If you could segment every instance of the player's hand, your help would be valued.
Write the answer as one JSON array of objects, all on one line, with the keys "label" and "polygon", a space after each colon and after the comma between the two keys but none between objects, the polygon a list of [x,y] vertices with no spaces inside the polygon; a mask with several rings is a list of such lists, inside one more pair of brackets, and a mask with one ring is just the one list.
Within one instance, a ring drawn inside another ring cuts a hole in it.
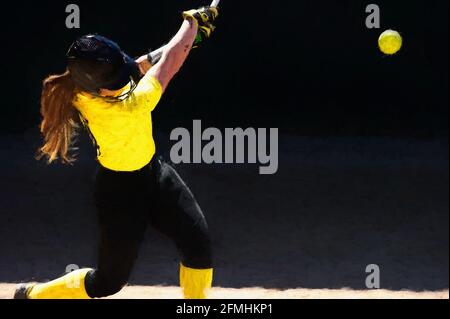
[{"label": "player's hand", "polygon": [[200,27],[201,26],[207,26],[214,23],[214,22],[219,15],[219,11],[218,8],[214,7],[201,7],[203,8],[195,9],[183,12],[183,17],[184,19],[191,18],[197,21]]},{"label": "player's hand", "polygon": [[212,7],[201,7],[203,8],[191,10],[183,12],[183,18],[186,19],[190,18],[194,20],[198,23],[199,31],[198,35],[194,44],[196,46],[205,39],[209,38],[215,29],[214,23],[218,16],[219,16],[219,12],[218,8]]}]

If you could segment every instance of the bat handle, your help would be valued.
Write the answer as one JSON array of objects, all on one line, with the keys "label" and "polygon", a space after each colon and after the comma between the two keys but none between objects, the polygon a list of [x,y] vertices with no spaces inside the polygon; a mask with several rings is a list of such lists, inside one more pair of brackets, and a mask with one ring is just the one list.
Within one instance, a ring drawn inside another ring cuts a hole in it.
[{"label": "bat handle", "polygon": [[212,4],[209,6],[214,7],[218,7],[218,6],[220,2],[220,0],[213,0]]}]

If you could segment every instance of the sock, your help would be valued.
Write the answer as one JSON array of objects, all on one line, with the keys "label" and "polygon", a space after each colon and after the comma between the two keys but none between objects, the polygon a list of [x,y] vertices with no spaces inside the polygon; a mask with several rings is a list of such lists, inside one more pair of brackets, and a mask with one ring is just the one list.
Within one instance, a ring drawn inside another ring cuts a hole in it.
[{"label": "sock", "polygon": [[206,294],[208,289],[212,288],[213,273],[213,269],[194,269],[186,267],[181,264],[180,269],[180,285],[183,290],[184,295],[185,299],[206,299]]}]

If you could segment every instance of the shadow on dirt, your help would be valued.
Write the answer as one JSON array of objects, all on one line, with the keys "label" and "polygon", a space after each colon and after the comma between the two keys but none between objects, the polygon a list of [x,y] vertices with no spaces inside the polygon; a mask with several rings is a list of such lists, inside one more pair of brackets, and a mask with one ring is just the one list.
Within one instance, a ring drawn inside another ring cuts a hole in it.
[{"label": "shadow on dirt", "polygon": [[[176,166],[180,173],[191,187],[207,215],[213,234],[216,258],[216,285],[225,287],[306,288],[365,288],[366,266],[374,263],[381,267],[382,288],[395,290],[410,289],[415,291],[448,289],[449,207],[448,140],[436,141],[388,139],[341,139],[307,138],[284,135],[280,137],[280,171],[274,176],[259,176],[257,166]],[[83,146],[79,162],[73,167],[47,166],[32,159],[37,136],[33,132],[23,135],[1,136],[1,156],[8,164],[1,167],[0,262],[0,282],[42,281],[61,275],[68,264],[95,266],[97,228],[91,193],[93,175],[96,165],[92,159],[92,148]],[[177,285],[178,259],[174,244],[151,229],[131,279],[133,285]],[[163,153],[167,152],[166,135],[160,137]]]}]

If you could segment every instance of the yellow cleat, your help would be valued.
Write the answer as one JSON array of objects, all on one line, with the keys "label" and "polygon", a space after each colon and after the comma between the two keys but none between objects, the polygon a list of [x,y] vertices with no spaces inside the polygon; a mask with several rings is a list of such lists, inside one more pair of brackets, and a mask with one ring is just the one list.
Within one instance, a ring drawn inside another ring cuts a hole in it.
[{"label": "yellow cleat", "polygon": [[31,290],[35,285],[33,284],[21,284],[16,288],[14,296],[13,300],[14,299],[18,299],[20,300],[29,299],[28,295]]}]

